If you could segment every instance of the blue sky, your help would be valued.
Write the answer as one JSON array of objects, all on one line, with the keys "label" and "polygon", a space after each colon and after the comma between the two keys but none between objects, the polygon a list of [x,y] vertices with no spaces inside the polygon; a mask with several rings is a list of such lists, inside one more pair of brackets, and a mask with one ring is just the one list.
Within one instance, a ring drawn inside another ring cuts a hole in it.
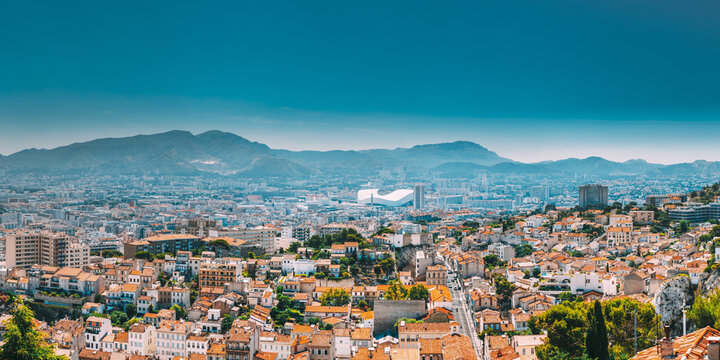
[{"label": "blue sky", "polygon": [[597,155],[616,160],[639,158],[666,163],[699,159],[720,160],[720,146],[715,139],[720,129],[720,3],[716,0],[567,1],[520,0],[511,2],[336,1],[216,2],[73,2],[6,2],[0,5],[0,153],[7,154],[29,147],[51,147],[95,138],[182,129],[198,132],[211,129],[230,131],[280,149],[345,149],[384,148],[462,139],[478,142],[506,157],[526,161]]}]

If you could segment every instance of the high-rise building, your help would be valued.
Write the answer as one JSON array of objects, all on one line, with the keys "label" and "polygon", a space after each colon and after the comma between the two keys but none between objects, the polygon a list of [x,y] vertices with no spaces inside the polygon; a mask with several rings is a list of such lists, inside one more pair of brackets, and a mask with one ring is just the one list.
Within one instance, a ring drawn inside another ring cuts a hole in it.
[{"label": "high-rise building", "polygon": [[425,207],[424,186],[423,184],[415,184],[414,189],[414,208],[417,210],[423,209]]},{"label": "high-rise building", "polygon": [[5,259],[7,267],[11,268],[15,267],[23,269],[27,269],[36,264],[63,267],[81,267],[88,264],[89,258],[89,246],[79,243],[76,238],[69,236],[64,233],[58,233],[47,231],[17,231],[7,235],[5,239]]},{"label": "high-rise building", "polygon": [[579,204],[581,207],[594,206],[599,206],[603,207],[608,205],[608,187],[600,184],[587,184],[579,187]]},{"label": "high-rise building", "polygon": [[537,197],[540,201],[544,203],[548,201],[550,197],[549,194],[549,186],[545,185],[538,185],[532,187],[530,192],[533,197]]}]

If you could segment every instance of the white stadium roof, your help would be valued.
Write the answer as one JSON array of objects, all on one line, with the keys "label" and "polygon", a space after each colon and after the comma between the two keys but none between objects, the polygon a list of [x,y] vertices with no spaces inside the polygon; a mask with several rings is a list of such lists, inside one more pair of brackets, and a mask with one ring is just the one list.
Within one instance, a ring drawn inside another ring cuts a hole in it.
[{"label": "white stadium roof", "polygon": [[369,204],[391,206],[401,206],[413,201],[413,197],[414,191],[409,189],[402,189],[396,190],[387,194],[381,195],[379,189],[362,189],[358,191],[358,204]]}]

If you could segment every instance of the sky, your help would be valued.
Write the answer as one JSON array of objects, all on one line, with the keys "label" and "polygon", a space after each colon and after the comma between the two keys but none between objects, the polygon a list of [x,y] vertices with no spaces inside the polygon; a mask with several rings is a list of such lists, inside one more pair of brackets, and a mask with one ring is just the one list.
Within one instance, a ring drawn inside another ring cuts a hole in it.
[{"label": "sky", "polygon": [[0,154],[7,155],[25,148],[49,148],[104,137],[117,137],[182,129],[196,133],[213,129],[228,131],[276,148],[299,150],[391,148],[458,140],[474,141],[505,157],[527,162],[576,157],[599,156],[618,161],[640,158],[659,163],[720,159],[720,12],[718,0],[488,1],[243,1],[221,2],[146,1],[104,2],[3,2],[0,6]]}]

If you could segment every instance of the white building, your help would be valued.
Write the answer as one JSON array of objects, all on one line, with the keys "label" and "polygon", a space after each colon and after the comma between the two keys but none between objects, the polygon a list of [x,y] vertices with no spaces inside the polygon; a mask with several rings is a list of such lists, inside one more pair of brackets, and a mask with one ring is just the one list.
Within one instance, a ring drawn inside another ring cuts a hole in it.
[{"label": "white building", "polygon": [[85,340],[86,348],[93,350],[101,350],[101,340],[112,331],[112,325],[110,319],[95,316],[91,316],[86,320],[85,333]]},{"label": "white building", "polygon": [[187,338],[192,328],[192,323],[181,321],[164,321],[158,330],[157,328],[156,353],[161,360],[171,360],[175,357],[187,357]]},{"label": "white building", "polygon": [[143,355],[154,354],[156,350],[155,342],[156,338],[156,330],[154,326],[146,324],[137,323],[129,330],[128,343],[128,351],[132,354]]},{"label": "white building", "polygon": [[414,191],[409,189],[401,189],[388,193],[381,194],[380,189],[360,189],[357,194],[357,200],[359,204],[368,205],[376,205],[391,206],[391,207],[408,205],[414,201]]}]

